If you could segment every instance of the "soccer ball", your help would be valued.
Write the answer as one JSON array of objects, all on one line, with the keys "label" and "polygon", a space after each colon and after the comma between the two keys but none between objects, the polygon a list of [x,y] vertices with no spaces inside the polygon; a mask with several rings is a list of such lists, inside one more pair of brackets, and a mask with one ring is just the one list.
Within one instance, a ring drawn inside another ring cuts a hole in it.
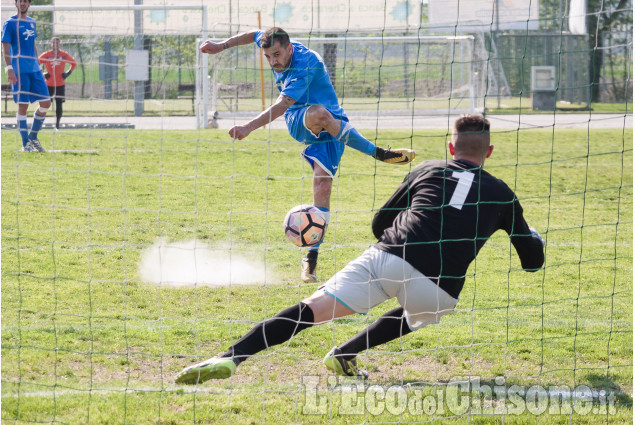
[{"label": "soccer ball", "polygon": [[298,205],[290,210],[287,214],[284,220],[283,225],[286,237],[296,246],[305,247],[314,245],[322,241],[327,226],[325,214],[316,207],[312,205]]}]

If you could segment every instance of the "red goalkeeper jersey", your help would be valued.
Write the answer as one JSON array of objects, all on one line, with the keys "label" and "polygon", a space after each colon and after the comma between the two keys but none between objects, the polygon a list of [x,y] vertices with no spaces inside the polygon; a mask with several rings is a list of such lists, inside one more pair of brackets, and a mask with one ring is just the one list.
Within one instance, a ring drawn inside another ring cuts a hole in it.
[{"label": "red goalkeeper jersey", "polygon": [[48,87],[57,87],[65,85],[65,81],[62,75],[65,72],[66,64],[69,64],[71,70],[75,69],[77,65],[76,60],[70,54],[60,49],[56,55],[51,49],[39,55],[39,62],[45,65],[46,71],[51,76],[45,80]]}]

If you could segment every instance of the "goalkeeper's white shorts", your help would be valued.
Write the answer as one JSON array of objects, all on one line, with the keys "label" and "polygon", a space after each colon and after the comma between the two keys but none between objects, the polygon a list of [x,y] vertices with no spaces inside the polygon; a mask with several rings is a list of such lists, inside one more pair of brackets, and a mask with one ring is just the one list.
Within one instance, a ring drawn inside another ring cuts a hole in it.
[{"label": "goalkeeper's white shorts", "polygon": [[365,251],[362,255],[349,263],[324,284],[320,289],[356,313],[366,314],[374,307],[392,298],[396,298],[402,307],[409,327],[413,331],[438,322],[441,317],[453,311],[458,300],[454,298],[401,258],[373,247]]}]

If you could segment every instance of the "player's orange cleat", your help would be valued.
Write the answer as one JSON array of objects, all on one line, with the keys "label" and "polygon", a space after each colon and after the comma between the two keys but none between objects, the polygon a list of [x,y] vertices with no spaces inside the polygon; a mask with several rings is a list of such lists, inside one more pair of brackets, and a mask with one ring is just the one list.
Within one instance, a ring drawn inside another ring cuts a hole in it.
[{"label": "player's orange cleat", "polygon": [[415,154],[414,150],[408,149],[391,149],[389,146],[386,150],[377,146],[375,157],[376,159],[386,163],[404,165],[409,163],[415,158]]}]

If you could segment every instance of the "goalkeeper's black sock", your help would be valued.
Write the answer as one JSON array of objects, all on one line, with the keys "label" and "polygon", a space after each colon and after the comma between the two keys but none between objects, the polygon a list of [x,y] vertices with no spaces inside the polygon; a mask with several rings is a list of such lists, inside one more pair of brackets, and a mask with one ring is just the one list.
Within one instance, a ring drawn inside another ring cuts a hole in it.
[{"label": "goalkeeper's black sock", "polygon": [[286,309],[271,318],[260,323],[253,328],[228,349],[229,350],[220,357],[232,357],[235,363],[239,364],[250,356],[259,352],[267,348],[287,341],[301,331],[314,325],[314,318],[313,311],[305,304],[301,302],[299,304]]},{"label": "goalkeeper's black sock", "polygon": [[63,112],[63,100],[61,99],[56,99],[56,128],[59,129],[61,119]]},{"label": "goalkeeper's black sock", "polygon": [[403,307],[399,307],[387,312],[371,325],[357,334],[339,347],[344,355],[342,357],[346,360],[353,360],[359,352],[393,340],[412,332],[407,323],[404,313]]}]

